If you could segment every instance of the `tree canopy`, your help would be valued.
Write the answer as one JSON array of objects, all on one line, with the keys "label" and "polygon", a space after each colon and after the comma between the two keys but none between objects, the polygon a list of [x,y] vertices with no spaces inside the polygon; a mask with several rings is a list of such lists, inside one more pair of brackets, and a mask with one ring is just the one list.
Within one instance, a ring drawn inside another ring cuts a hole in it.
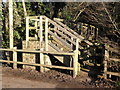
[{"label": "tree canopy", "polygon": [[[56,17],[64,19],[65,23],[70,27],[74,29],[78,28],[73,25],[75,24],[79,24],[79,22],[83,22],[89,24],[94,25],[94,26],[99,28],[100,32],[99,37],[103,37],[102,38],[100,42],[102,42],[104,37],[107,37],[108,40],[111,41],[119,46],[120,44],[120,28],[119,30],[120,24],[120,6],[119,8],[120,3],[118,2],[108,2],[104,3],[100,2],[99,3],[93,2],[25,2],[28,15],[30,16],[34,15],[35,16],[41,15],[45,15],[52,19],[52,18]],[[24,12],[22,4],[22,2],[14,2],[14,36],[15,42],[14,40],[15,45],[20,44],[18,43],[25,39],[25,21]],[[8,47],[9,42],[8,37],[8,2],[4,3],[2,3],[2,10],[3,14],[2,18],[3,24],[3,34],[2,32],[3,38],[3,45],[4,47]],[[77,19],[74,21],[75,17]],[[82,12],[80,11],[83,10]],[[1,16],[1,12],[0,14]]]}]

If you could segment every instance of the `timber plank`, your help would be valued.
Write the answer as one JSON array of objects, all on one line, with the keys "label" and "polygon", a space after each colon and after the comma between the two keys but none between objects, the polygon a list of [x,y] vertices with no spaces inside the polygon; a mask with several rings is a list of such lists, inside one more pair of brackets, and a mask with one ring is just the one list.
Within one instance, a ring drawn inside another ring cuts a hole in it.
[{"label": "timber plank", "polygon": [[55,49],[55,50],[60,51],[61,51],[59,48],[52,43],[49,42],[49,45]]},{"label": "timber plank", "polygon": [[115,61],[120,62],[120,59],[112,58],[110,58],[110,61]]},{"label": "timber plank", "polygon": [[61,36],[69,41],[73,44],[75,45],[75,41],[74,41],[70,38],[68,37],[64,34],[58,30],[55,30],[55,32],[56,32],[61,35]]},{"label": "timber plank", "polygon": [[55,37],[60,44],[64,47],[70,49],[68,50],[72,50],[72,49],[71,45],[70,45],[63,40],[53,33],[54,32],[49,31],[49,35],[50,34]]},{"label": "timber plank", "polygon": [[108,71],[105,73],[112,75],[119,76],[120,78],[120,73],[112,72],[108,72]]},{"label": "timber plank", "polygon": [[59,52],[47,51],[43,51],[35,50],[23,49],[10,49],[0,48],[0,51],[14,51],[18,52],[31,53],[44,53],[49,54],[62,55],[74,55],[74,53],[66,52],[61,52],[63,51]]},{"label": "timber plank", "polygon": [[86,40],[84,40],[84,37],[83,37],[79,35],[78,36],[78,32],[77,34],[74,30],[71,29],[67,26],[63,24],[63,23],[56,20],[56,22],[62,26],[67,30],[69,31],[80,39],[85,41],[87,44],[92,45],[93,45],[90,41]]},{"label": "timber plank", "polygon": [[4,60],[0,60],[0,62],[6,62],[19,64],[29,65],[36,66],[40,66],[44,67],[55,68],[64,69],[73,70],[73,68],[71,67],[58,66],[53,65],[49,65],[39,64],[31,63],[19,62],[12,61]]},{"label": "timber plank", "polygon": [[120,51],[110,47],[106,47],[107,50],[108,48],[108,50],[120,55]]}]

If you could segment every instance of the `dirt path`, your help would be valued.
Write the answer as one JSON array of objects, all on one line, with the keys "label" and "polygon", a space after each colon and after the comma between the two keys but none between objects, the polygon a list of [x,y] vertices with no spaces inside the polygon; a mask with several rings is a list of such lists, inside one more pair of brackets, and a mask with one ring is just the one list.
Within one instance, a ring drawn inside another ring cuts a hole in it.
[{"label": "dirt path", "polygon": [[15,69],[7,68],[3,68],[2,79],[2,87],[5,88],[85,88],[85,85],[81,84],[78,84],[77,81],[74,85],[74,83],[70,81],[70,83],[69,81],[70,79],[71,81],[72,77],[65,74],[60,73],[55,71],[52,71],[44,73],[40,73],[34,70],[28,69]]},{"label": "dirt path", "polygon": [[88,76],[87,77],[87,73],[81,73],[81,75],[74,79],[75,78],[73,78],[69,75],[64,74],[53,70],[47,71],[49,72],[41,73],[35,70],[29,69],[13,69],[9,67],[5,67],[3,68],[2,69],[2,87],[5,88],[93,88],[98,87],[99,89],[99,87],[103,88],[104,87],[111,87],[112,85],[112,83],[107,83],[109,82],[104,81],[104,83],[100,82],[99,81],[100,85],[97,83],[97,84],[92,82]]},{"label": "dirt path", "polygon": [[29,80],[21,78],[11,76],[12,77],[8,76],[10,77],[7,77],[3,75],[3,79],[2,86],[4,88],[55,88],[56,86],[56,84],[52,84],[45,82],[41,82]]}]

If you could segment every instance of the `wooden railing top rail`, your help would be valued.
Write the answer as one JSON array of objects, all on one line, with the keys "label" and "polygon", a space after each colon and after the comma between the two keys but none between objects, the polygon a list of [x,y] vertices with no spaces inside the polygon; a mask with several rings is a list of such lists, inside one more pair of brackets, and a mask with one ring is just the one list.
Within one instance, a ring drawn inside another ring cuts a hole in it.
[{"label": "wooden railing top rail", "polygon": [[41,16],[26,16],[26,19],[28,17],[30,19],[35,19],[36,17],[36,19],[40,17]]},{"label": "wooden railing top rail", "polygon": [[54,25],[59,29],[63,30],[63,32],[64,32],[69,35],[69,36],[74,38],[77,39],[78,39],[77,36],[76,36],[69,32],[64,28],[62,27],[54,21],[45,16],[43,16],[44,20],[46,18],[48,18],[48,22],[52,23]]},{"label": "wooden railing top rail", "polygon": [[[50,23],[56,27],[57,28],[56,31],[60,31],[65,33],[66,34],[62,34],[65,36],[72,40],[73,41],[68,40],[71,42],[74,42],[74,40],[77,41],[78,39],[78,43],[82,41],[76,36],[61,26],[54,21],[45,16],[43,16],[43,20],[45,20],[47,18],[49,23]],[[72,46],[69,44],[71,43],[65,42],[62,40],[61,40],[64,44],[65,45],[68,47],[69,47],[70,50],[71,48],[70,52],[72,50]],[[53,35],[50,31],[48,32]],[[59,37],[58,39],[60,39]]]},{"label": "wooden railing top rail", "polygon": [[114,58],[110,58],[110,61],[113,61],[120,62],[120,59]]},{"label": "wooden railing top rail", "polygon": [[53,30],[57,33],[70,42],[75,45],[76,44],[75,41],[71,40],[72,39],[68,37],[64,34],[58,30]]},{"label": "wooden railing top rail", "polygon": [[24,49],[10,49],[0,48],[0,51],[11,51],[22,52],[26,53],[24,52],[29,53],[44,53],[48,54],[61,55],[74,55],[74,53],[72,52],[59,52],[47,51],[42,51],[36,50]]},{"label": "wooden railing top rail", "polygon": [[78,38],[85,41],[87,44],[92,45],[93,45],[90,41],[86,40],[83,39],[85,38],[81,36],[73,30],[71,29],[67,26],[61,22],[56,20],[55,19],[56,22],[69,31],[73,34]]},{"label": "wooden railing top rail", "polygon": [[115,53],[120,55],[120,50],[117,50],[111,47],[107,47],[105,48],[109,50],[107,51],[111,51]]},{"label": "wooden railing top rail", "polygon": [[105,73],[112,75],[119,76],[120,78],[120,73],[112,72],[108,72],[108,71]]}]

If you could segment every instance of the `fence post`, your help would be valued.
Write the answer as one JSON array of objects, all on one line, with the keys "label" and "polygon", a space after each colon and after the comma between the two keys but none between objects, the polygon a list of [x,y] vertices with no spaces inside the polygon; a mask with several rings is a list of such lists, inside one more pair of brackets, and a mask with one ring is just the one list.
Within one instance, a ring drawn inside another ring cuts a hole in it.
[{"label": "fence post", "polygon": [[[39,27],[40,25],[40,31],[39,29],[40,37],[39,35],[40,41],[40,50],[43,51],[42,43],[43,41],[43,23],[42,16],[40,16]],[[44,54],[42,53],[40,53],[40,64],[44,64]],[[44,67],[41,66],[40,68],[40,72],[44,72]]]},{"label": "fence post", "polygon": [[45,51],[48,51],[48,18],[46,18],[45,23]]},{"label": "fence post", "polygon": [[[13,61],[17,62],[17,52],[15,51],[13,51]],[[17,64],[15,62],[13,65],[13,68],[17,68]],[[18,49],[16,48],[18,47],[14,47],[14,50]]]},{"label": "fence post", "polygon": [[98,33],[99,29],[97,27],[96,30],[96,35],[95,39],[98,40],[98,36],[99,34]]},{"label": "fence post", "polygon": [[73,77],[74,79],[77,75],[78,71],[78,51],[75,50],[74,52],[73,61]]},{"label": "fence post", "polygon": [[[46,18],[45,21],[45,51],[48,51],[48,18]],[[44,64],[47,65],[51,65],[51,62],[48,55],[45,55],[45,59]],[[50,69],[45,68],[45,72],[46,71]]]},{"label": "fence post", "polygon": [[105,51],[104,62],[103,61],[104,65],[104,75],[103,75],[106,80],[107,78],[107,63],[109,59],[109,52],[106,47],[107,47],[109,46],[105,44]]},{"label": "fence post", "polygon": [[[81,42],[78,38],[76,41],[76,49],[78,56],[80,55],[81,54],[79,50],[79,43]],[[77,59],[78,67],[78,73],[79,73],[81,68],[80,67],[80,63],[78,61],[78,59]],[[76,57],[78,58],[80,58],[78,57]]]},{"label": "fence post", "polygon": [[81,32],[80,32],[83,37],[83,23],[81,23]]},{"label": "fence post", "polygon": [[78,62],[78,58],[79,50],[78,52],[79,43],[79,39],[76,39],[76,50],[74,51],[73,62],[73,70],[74,68],[73,73],[73,78],[75,78],[76,77],[78,73],[78,68],[79,70],[78,66],[80,66]]},{"label": "fence post", "polygon": [[[43,64],[44,66],[44,54],[42,53],[40,53],[40,64]],[[44,72],[44,67],[40,66],[40,72]],[[43,48],[39,49],[42,51],[43,51]]]},{"label": "fence post", "polygon": [[[38,25],[37,19],[35,22],[35,26],[36,30],[35,31],[37,32],[38,27],[37,23]],[[38,37],[36,33],[35,36],[36,41]]]},{"label": "fence post", "polygon": [[40,48],[42,48],[43,35],[43,25],[42,16],[40,16],[40,28],[39,33],[40,31],[40,37],[39,35],[40,39]]}]

